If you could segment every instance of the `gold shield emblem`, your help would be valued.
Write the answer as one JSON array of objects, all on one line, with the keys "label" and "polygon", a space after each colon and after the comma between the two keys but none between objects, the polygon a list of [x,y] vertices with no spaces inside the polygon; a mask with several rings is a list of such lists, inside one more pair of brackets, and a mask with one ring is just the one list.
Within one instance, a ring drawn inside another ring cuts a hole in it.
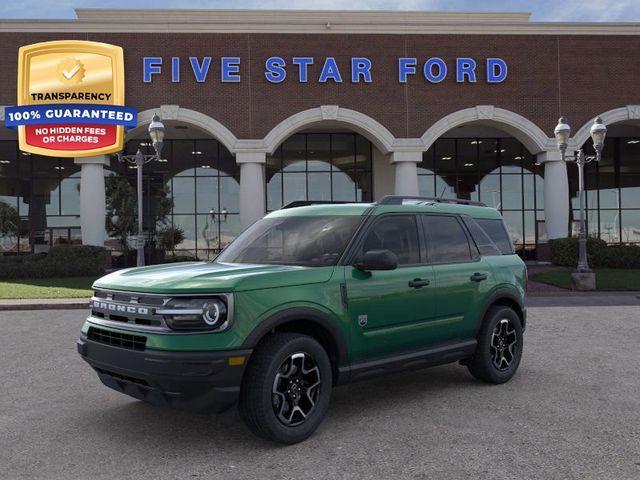
[{"label": "gold shield emblem", "polygon": [[[19,50],[18,75],[18,106],[41,105],[54,105],[62,107],[66,104],[78,106],[85,105],[110,105],[123,106],[125,92],[123,51],[121,47],[98,42],[67,40],[38,43],[22,47]],[[18,127],[20,150],[43,155],[63,157],[84,157],[116,152],[122,149],[124,136],[124,126],[120,124],[109,124],[104,122],[94,125],[85,121],[82,126],[67,123],[58,125],[49,121],[47,126],[23,125]],[[31,115],[42,115],[34,110]],[[77,114],[87,114],[83,111]]]}]

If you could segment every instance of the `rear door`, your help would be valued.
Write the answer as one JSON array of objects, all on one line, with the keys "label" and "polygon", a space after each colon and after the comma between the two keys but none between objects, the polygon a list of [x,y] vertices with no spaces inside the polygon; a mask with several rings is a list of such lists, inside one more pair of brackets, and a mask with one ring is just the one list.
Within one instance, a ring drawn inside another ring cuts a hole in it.
[{"label": "rear door", "polygon": [[357,258],[368,250],[385,249],[392,251],[398,258],[398,268],[394,270],[363,272],[351,266],[345,266],[345,278],[348,300],[348,309],[352,335],[352,360],[357,361],[372,357],[389,355],[406,350],[422,348],[429,342],[430,331],[429,324],[435,312],[434,281],[433,268],[426,264],[417,216],[410,214],[391,214],[377,217],[363,233],[357,244],[353,258]]},{"label": "rear door", "polygon": [[421,215],[422,224],[426,238],[428,261],[434,267],[436,294],[435,318],[438,328],[432,331],[438,341],[448,341],[468,339],[475,335],[476,321],[484,299],[489,288],[491,272],[489,265],[480,255],[477,248],[462,221],[457,215]]}]

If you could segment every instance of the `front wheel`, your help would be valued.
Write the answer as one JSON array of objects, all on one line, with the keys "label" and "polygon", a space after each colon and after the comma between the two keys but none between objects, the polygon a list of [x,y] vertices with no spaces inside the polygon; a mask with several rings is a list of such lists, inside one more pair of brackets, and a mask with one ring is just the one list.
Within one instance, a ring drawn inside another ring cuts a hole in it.
[{"label": "front wheel", "polygon": [[323,419],[329,404],[332,385],[332,369],[327,353],[317,341],[309,336],[292,333],[275,333],[263,340],[252,356],[243,380],[239,405],[241,416],[253,433],[265,439],[281,443],[292,444],[305,440],[314,432]]},{"label": "front wheel", "polygon": [[468,369],[474,377],[485,382],[497,384],[504,383],[511,379],[517,370],[522,356],[523,348],[523,333],[520,319],[516,312],[507,306],[493,306],[487,312],[479,333],[477,347],[473,357],[468,364]]}]

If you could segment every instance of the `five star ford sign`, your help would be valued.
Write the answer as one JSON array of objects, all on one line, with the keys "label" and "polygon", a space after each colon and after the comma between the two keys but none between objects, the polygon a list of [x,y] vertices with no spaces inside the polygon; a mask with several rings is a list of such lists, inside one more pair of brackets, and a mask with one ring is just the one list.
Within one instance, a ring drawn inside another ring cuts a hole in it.
[{"label": "five star ford sign", "polygon": [[84,157],[122,151],[125,127],[135,127],[137,123],[136,109],[124,106],[124,65],[122,48],[104,43],[74,40],[38,43],[20,48],[18,71],[18,106],[5,108],[6,127],[18,127],[20,149],[26,152],[59,157]]}]

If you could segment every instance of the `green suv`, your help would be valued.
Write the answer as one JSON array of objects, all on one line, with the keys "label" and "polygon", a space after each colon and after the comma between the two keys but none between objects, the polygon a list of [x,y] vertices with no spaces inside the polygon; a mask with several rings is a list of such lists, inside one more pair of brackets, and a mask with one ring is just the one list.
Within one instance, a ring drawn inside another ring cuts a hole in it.
[{"label": "green suv", "polygon": [[277,442],[294,443],[308,438],[319,425],[327,411],[333,386],[399,370],[420,368],[459,361],[476,379],[496,384],[508,381],[517,370],[522,354],[525,311],[526,267],[514,250],[499,212],[478,203],[453,200],[390,196],[372,204],[325,204],[285,207],[266,216],[242,233],[214,261],[150,266],[117,271],[95,281],[90,315],[85,322],[76,348],[107,386],[146,402],[200,411],[223,411],[237,402],[242,416],[254,434]]}]

